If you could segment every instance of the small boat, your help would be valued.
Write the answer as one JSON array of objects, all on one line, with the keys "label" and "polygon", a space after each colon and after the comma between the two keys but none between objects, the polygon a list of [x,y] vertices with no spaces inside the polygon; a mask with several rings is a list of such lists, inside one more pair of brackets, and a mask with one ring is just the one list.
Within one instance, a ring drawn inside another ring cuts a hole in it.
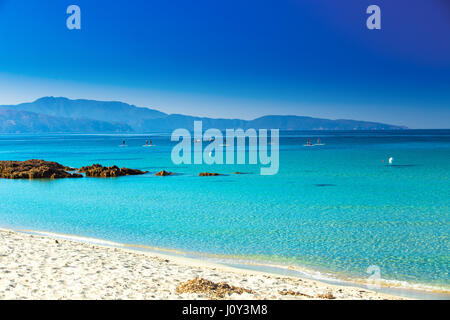
[{"label": "small boat", "polygon": [[307,147],[311,147],[315,145],[311,144],[310,139],[307,139],[307,143],[303,146]]},{"label": "small boat", "polygon": [[145,147],[153,147],[154,146],[151,139],[150,141],[147,140],[145,145],[142,146]]},{"label": "small boat", "polygon": [[155,146],[152,141],[151,139],[149,144],[149,141],[147,140],[143,146],[144,147],[146,148],[153,147]]},{"label": "small boat", "polygon": [[326,144],[321,143],[320,138],[318,138],[317,143],[316,142],[315,146],[322,146]]},{"label": "small boat", "polygon": [[119,147],[127,147],[128,145],[127,146],[125,140],[124,139],[122,145],[119,145]]}]

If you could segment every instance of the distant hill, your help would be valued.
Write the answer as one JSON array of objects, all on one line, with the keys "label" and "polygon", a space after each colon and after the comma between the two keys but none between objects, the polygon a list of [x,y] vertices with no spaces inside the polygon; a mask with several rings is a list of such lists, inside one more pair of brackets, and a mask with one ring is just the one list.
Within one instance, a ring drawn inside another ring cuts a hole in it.
[{"label": "distant hill", "polygon": [[51,132],[66,133],[95,133],[102,132],[106,133],[125,132],[132,132],[132,128],[125,124],[116,124],[108,122],[86,119],[78,119],[76,120],[68,118],[50,116],[36,113],[16,110],[0,110],[0,133],[47,133]]},{"label": "distant hill", "polygon": [[66,98],[44,97],[30,103],[0,106],[0,132],[6,133],[19,132],[84,132],[88,133],[99,132],[143,132],[166,131],[182,128],[192,130],[194,120],[201,120],[204,128],[215,128],[223,130],[229,128],[243,128],[293,130],[398,130],[407,128],[393,125],[371,122],[351,120],[331,120],[300,116],[269,115],[252,120],[230,119],[218,119],[177,114],[167,114],[153,109],[138,107],[121,102],[107,102],[91,100],[71,100]]},{"label": "distant hill", "polygon": [[173,130],[177,128],[185,128],[189,130],[193,130],[193,121],[202,121],[203,128],[216,128],[222,130],[229,128],[239,128],[246,129],[250,128],[265,129],[296,130],[394,130],[407,129],[403,127],[379,123],[349,120],[332,120],[298,116],[265,116],[250,121],[237,119],[216,119],[200,117],[186,116],[177,114],[173,114],[163,118],[145,120],[142,124],[142,128],[151,128],[156,131]]},{"label": "distant hill", "polygon": [[168,114],[147,108],[139,108],[135,106],[120,102],[108,102],[82,99],[72,100],[61,97],[44,97],[33,102],[10,106],[0,106],[3,109],[7,109],[25,111],[43,114],[51,116],[75,119],[89,119],[109,122],[124,123],[138,130],[142,127],[140,124],[143,120],[164,117]]}]

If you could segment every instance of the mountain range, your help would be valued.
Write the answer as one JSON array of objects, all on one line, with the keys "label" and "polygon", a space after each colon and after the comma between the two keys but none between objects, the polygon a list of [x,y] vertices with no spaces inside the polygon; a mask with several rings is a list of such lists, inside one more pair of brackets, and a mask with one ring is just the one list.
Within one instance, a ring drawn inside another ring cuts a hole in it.
[{"label": "mountain range", "polygon": [[72,100],[62,97],[43,97],[33,102],[14,105],[0,105],[0,133],[98,133],[131,132],[136,133],[170,131],[179,128],[185,128],[192,131],[194,121],[201,120],[203,124],[203,129],[212,128],[223,130],[229,128],[243,128],[293,130],[393,130],[408,129],[405,127],[373,122],[350,120],[331,120],[301,116],[281,115],[268,115],[251,120],[231,119],[222,119],[199,117],[177,114],[168,114],[148,108],[138,107],[121,102],[112,101],[110,102],[80,99]]}]

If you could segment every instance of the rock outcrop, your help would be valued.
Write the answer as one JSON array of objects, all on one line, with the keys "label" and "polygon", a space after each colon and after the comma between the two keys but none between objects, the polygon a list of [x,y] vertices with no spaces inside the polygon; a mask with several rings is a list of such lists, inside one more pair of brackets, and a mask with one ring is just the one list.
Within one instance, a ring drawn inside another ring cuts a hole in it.
[{"label": "rock outcrop", "polygon": [[203,172],[205,173],[201,173],[198,175],[202,177],[207,176],[220,176],[223,174],[215,173]]},{"label": "rock outcrop", "polygon": [[175,174],[172,172],[170,172],[163,170],[155,174],[157,176],[170,176]]},{"label": "rock outcrop", "polygon": [[81,178],[83,175],[67,172],[70,171],[74,171],[75,169],[61,165],[59,163],[33,159],[34,160],[20,161],[0,161],[0,177],[8,179],[48,179],[71,178]]},{"label": "rock outcrop", "polygon": [[79,169],[78,172],[85,173],[87,177],[116,177],[132,175],[141,175],[147,173],[147,171],[143,171],[135,169],[124,168],[120,168],[116,166],[107,167],[103,167],[103,166],[99,164],[95,164],[91,166],[86,166]]}]

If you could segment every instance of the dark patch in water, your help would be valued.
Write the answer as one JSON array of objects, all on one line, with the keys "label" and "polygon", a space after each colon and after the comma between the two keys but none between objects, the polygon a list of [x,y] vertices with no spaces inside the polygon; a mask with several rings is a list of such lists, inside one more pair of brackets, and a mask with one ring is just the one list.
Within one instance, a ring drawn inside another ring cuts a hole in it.
[{"label": "dark patch in water", "polygon": [[315,184],[315,186],[320,187],[326,187],[337,186],[334,184]]},{"label": "dark patch in water", "polygon": [[402,165],[387,165],[388,167],[401,168],[416,167],[422,166],[423,165],[409,164],[406,164]]}]

